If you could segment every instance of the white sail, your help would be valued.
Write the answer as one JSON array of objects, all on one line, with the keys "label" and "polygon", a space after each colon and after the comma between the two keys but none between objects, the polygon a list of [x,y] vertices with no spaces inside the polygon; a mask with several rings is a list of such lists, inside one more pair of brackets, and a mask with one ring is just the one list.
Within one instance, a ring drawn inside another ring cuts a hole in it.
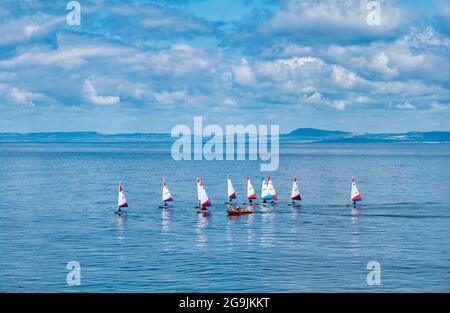
[{"label": "white sail", "polygon": [[236,197],[235,191],[233,186],[231,180],[230,176],[228,176],[228,198],[231,199],[235,199]]},{"label": "white sail", "polygon": [[261,193],[261,199],[266,200],[271,200],[272,198],[268,190],[268,187],[266,182],[264,178],[262,178]]},{"label": "white sail", "polygon": [[211,203],[205,189],[202,181],[200,181],[200,191],[201,189],[200,198],[200,205],[203,207],[212,205],[211,204]]},{"label": "white sail", "polygon": [[247,188],[247,199],[256,199],[257,197],[256,193],[255,192],[252,184],[249,177],[247,177],[246,190]]},{"label": "white sail", "polygon": [[292,188],[291,197],[292,200],[301,200],[301,196],[299,190],[296,177],[294,177]]},{"label": "white sail", "polygon": [[278,200],[278,195],[276,193],[272,180],[270,176],[268,176],[268,191],[272,198],[276,200]]},{"label": "white sail", "polygon": [[118,207],[126,207],[128,206],[127,201],[124,194],[122,185],[120,182],[118,197]]},{"label": "white sail", "polygon": [[198,202],[200,205],[201,199],[201,182],[199,178],[197,176],[197,190]]},{"label": "white sail", "polygon": [[352,176],[352,180],[351,197],[351,201],[362,201],[362,198],[359,192],[357,187],[355,178],[353,177]]},{"label": "white sail", "polygon": [[162,201],[164,202],[169,201],[173,201],[173,199],[170,192],[165,179],[163,179],[163,184],[162,197]]}]

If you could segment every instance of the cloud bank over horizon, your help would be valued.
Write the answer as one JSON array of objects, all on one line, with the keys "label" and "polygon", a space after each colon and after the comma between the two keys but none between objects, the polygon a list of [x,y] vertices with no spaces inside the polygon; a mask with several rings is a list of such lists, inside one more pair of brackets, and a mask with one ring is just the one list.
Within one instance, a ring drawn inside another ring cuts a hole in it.
[{"label": "cloud bank over horizon", "polygon": [[310,0],[270,1],[263,0],[201,1],[81,1],[81,26],[70,26],[66,24],[67,1],[5,0],[0,9],[0,132],[69,131],[91,130],[109,133],[138,132],[169,132],[176,123],[191,124],[193,116],[203,116],[205,123],[226,124],[279,124],[283,133],[299,127],[310,127],[361,132],[390,132],[414,130],[450,130],[450,4],[445,1],[379,1],[381,25],[367,24],[368,1],[345,0],[317,1]]}]

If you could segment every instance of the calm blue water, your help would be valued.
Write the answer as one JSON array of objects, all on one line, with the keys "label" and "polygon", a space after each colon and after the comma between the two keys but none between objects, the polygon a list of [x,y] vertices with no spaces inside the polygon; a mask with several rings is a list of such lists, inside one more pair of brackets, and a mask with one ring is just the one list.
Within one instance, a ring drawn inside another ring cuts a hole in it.
[{"label": "calm blue water", "polygon": [[[0,172],[2,191],[0,230],[0,291],[161,291],[193,291],[197,292],[246,291],[450,291],[450,144],[303,144],[283,146],[279,170],[271,174],[276,188],[283,202],[290,196],[292,175],[297,175],[304,200],[301,209],[294,209],[282,203],[276,208],[259,208],[254,215],[228,219],[225,213],[226,175],[230,173],[241,203],[245,189],[245,175],[250,175],[258,192],[260,180],[259,163],[252,161],[172,161],[168,146],[150,143],[54,144],[1,144],[0,148]],[[195,176],[201,176],[213,203],[212,214],[207,217],[197,214],[193,207],[196,200]],[[171,210],[159,210],[162,175],[166,177],[176,202]],[[121,179],[130,205],[127,216],[121,218],[114,214],[117,198],[117,185]],[[81,286],[67,286],[66,281],[66,263],[73,260],[81,263]],[[348,206],[352,174],[357,177],[359,188],[365,200],[357,212]],[[379,262],[382,270],[380,286],[367,286],[367,263],[373,260]]]}]

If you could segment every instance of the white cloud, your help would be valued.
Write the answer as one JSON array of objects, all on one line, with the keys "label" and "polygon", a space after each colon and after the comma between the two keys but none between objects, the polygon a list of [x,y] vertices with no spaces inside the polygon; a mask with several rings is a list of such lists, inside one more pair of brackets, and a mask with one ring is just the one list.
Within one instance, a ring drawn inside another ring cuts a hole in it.
[{"label": "white cloud", "polygon": [[44,99],[46,97],[41,93],[35,93],[14,87],[10,90],[9,96],[12,101],[16,104],[34,107],[35,105],[35,101]]},{"label": "white cloud", "polygon": [[386,37],[390,37],[397,32],[406,28],[406,25],[412,21],[417,19],[416,14],[404,7],[400,7],[388,1],[379,0],[380,6],[381,25],[373,26],[368,25],[367,20],[367,16],[369,12],[366,7],[367,2],[358,0],[328,0],[324,1],[318,0],[290,0],[285,2],[284,7],[279,11],[275,15],[269,22],[268,26],[262,30],[266,33],[272,33],[285,35],[290,37],[324,41],[357,41],[363,39],[376,39]]},{"label": "white cloud", "polygon": [[177,91],[170,92],[164,91],[160,93],[155,93],[155,97],[159,103],[166,105],[171,105],[184,100],[186,96],[184,91],[179,90]]},{"label": "white cloud", "polygon": [[404,101],[403,103],[397,104],[396,103],[395,108],[403,110],[416,110],[417,108],[412,104],[408,101]]},{"label": "white cloud", "polygon": [[0,21],[1,36],[0,37],[0,46],[22,43],[27,41],[34,37],[38,37],[47,34],[57,26],[63,23],[65,17],[63,16],[55,17],[44,14],[34,14],[36,15],[24,16],[15,19]]},{"label": "white cloud", "polygon": [[101,96],[97,95],[97,91],[90,80],[86,79],[84,82],[84,84],[83,88],[85,97],[92,103],[98,105],[114,105],[120,102],[120,97],[118,96]]},{"label": "white cloud", "polygon": [[383,73],[385,75],[390,77],[395,76],[398,74],[398,69],[394,67],[394,68],[389,67],[389,59],[387,55],[383,52],[380,53],[374,57],[372,64],[372,69],[379,72]]},{"label": "white cloud", "polygon": [[436,102],[433,102],[431,105],[431,111],[440,112],[445,112],[450,111],[450,106],[448,105],[441,104]]},{"label": "white cloud", "polygon": [[223,102],[224,106],[229,107],[237,107],[238,105],[238,104],[235,99],[230,98],[226,98]]},{"label": "white cloud", "polygon": [[242,58],[240,66],[238,65],[232,66],[233,76],[234,80],[239,84],[244,85],[253,85],[255,82],[255,76],[253,71],[246,60]]}]

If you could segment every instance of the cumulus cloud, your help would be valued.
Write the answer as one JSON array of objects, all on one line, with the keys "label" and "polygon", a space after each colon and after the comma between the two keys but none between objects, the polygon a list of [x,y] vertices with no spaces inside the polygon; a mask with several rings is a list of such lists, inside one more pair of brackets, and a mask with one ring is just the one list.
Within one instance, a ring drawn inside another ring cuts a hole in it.
[{"label": "cumulus cloud", "polygon": [[450,105],[446,105],[435,102],[433,102],[430,107],[431,111],[438,112],[446,112],[450,111]]},{"label": "cumulus cloud", "polygon": [[168,104],[174,104],[185,99],[185,95],[186,96],[184,91],[179,90],[177,91],[170,92],[164,91],[160,93],[155,93],[155,97],[159,103],[167,105]]},{"label": "cumulus cloud", "polygon": [[0,42],[0,47],[22,43],[47,35],[55,30],[56,26],[61,26],[64,21],[64,16],[56,17],[45,14],[38,13],[30,16],[26,16],[13,19],[6,19],[4,20],[0,19],[0,27],[1,31]]},{"label": "cumulus cloud", "polygon": [[254,74],[252,69],[248,64],[248,63],[244,58],[242,61],[241,59],[241,64],[232,66],[233,76],[234,80],[239,84],[246,85],[251,85],[255,83],[255,79]]},{"label": "cumulus cloud", "polygon": [[114,105],[120,102],[120,97],[118,96],[101,96],[97,94],[97,91],[90,80],[86,79],[84,82],[83,90],[86,97],[91,103],[98,105]]},{"label": "cumulus cloud", "polygon": [[357,42],[361,40],[375,40],[381,38],[391,37],[396,34],[405,30],[408,24],[417,19],[416,14],[404,7],[399,7],[394,5],[389,1],[379,1],[381,21],[380,25],[373,26],[367,23],[367,17],[370,11],[366,7],[367,1],[351,0],[342,1],[338,0],[327,1],[307,0],[291,0],[285,2],[281,10],[277,12],[269,22],[268,26],[263,28],[265,33],[273,33],[276,35],[287,36],[294,39],[313,40],[332,42]]},{"label": "cumulus cloud", "polygon": [[395,108],[403,110],[416,110],[417,108],[412,104],[408,101],[404,101],[403,103],[397,104],[396,103]]},{"label": "cumulus cloud", "polygon": [[45,97],[42,93],[38,93],[32,92],[14,87],[10,90],[9,96],[13,103],[20,105],[28,106],[33,107],[35,106],[35,101],[45,99]]}]

